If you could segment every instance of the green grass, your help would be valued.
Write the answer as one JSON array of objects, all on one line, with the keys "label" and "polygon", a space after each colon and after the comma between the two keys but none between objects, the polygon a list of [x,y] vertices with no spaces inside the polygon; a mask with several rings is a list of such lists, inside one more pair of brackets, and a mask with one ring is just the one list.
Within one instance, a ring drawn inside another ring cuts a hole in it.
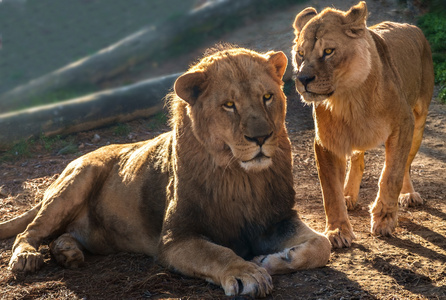
[{"label": "green grass", "polygon": [[0,154],[0,162],[13,161],[24,158],[29,158],[38,153],[42,151],[42,147],[46,152],[59,155],[63,155],[77,153],[79,150],[75,140],[73,136],[69,136],[64,138],[58,135],[53,137],[48,137],[42,134],[37,138],[33,138],[26,140],[22,140],[17,143],[10,149]]},{"label": "green grass", "polygon": [[69,136],[65,138],[61,138],[61,136],[57,135],[52,137],[48,137],[42,134],[34,143],[38,143],[46,150],[50,152],[57,152],[57,156],[58,155],[72,154],[78,152],[78,146],[77,146],[73,136]]},{"label": "green grass", "polygon": [[41,134],[40,138],[39,136],[39,141],[44,148],[44,149],[49,151],[52,150],[56,143],[59,143],[61,140],[60,136],[58,135],[54,137],[48,137],[43,134]]},{"label": "green grass", "polygon": [[423,31],[431,46],[433,56],[435,76],[435,81],[440,86],[439,99],[446,104],[446,12],[440,9],[437,9],[420,17],[418,21],[418,25]]},{"label": "green grass", "polygon": [[152,117],[151,118],[147,126],[150,130],[154,130],[159,128],[161,126],[167,124],[168,119],[167,115],[164,112],[160,112],[158,113]]},{"label": "green grass", "polygon": [[14,145],[11,149],[0,154],[0,164],[1,162],[10,161],[15,161],[22,158],[26,158],[31,157],[33,148],[34,142],[33,140],[25,141],[27,140],[22,140]]},{"label": "green grass", "polygon": [[126,136],[130,133],[131,129],[129,125],[124,123],[118,123],[113,129],[113,134],[117,136]]},{"label": "green grass", "polygon": [[17,158],[28,157],[31,155],[31,150],[33,143],[33,141],[22,141],[18,143],[14,145],[15,146],[11,149],[10,154],[16,156]]}]

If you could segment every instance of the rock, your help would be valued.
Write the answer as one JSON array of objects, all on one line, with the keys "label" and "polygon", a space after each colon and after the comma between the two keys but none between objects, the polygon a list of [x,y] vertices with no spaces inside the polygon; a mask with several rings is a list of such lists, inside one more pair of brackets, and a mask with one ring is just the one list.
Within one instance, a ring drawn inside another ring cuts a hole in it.
[{"label": "rock", "polygon": [[94,143],[96,143],[100,141],[101,137],[97,134],[95,134],[92,139],[91,141]]}]

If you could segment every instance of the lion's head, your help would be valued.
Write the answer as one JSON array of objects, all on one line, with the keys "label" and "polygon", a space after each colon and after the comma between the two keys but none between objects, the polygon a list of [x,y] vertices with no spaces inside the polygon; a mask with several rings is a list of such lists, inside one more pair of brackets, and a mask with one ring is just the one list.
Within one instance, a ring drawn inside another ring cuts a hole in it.
[{"label": "lion's head", "polygon": [[293,62],[296,78],[296,88],[306,102],[310,103],[323,101],[336,93],[347,90],[364,82],[369,74],[371,67],[371,56],[365,34],[367,29],[366,25],[367,11],[365,2],[361,2],[357,5],[352,7],[349,11],[345,12],[329,8],[325,9],[320,14],[313,8],[307,8],[297,15],[294,23],[294,27],[296,36],[293,48]]},{"label": "lion's head", "polygon": [[208,55],[177,79],[174,87],[176,95],[185,101],[180,100],[181,111],[185,110],[191,121],[192,130],[196,138],[213,157],[217,166],[228,166],[232,163],[237,163],[248,171],[260,171],[272,165],[272,158],[278,148],[278,137],[284,137],[285,131],[284,123],[286,110],[286,98],[282,90],[283,83],[281,79],[286,69],[287,59],[283,52],[271,52],[261,54],[245,49],[235,48],[216,50],[212,55]]}]

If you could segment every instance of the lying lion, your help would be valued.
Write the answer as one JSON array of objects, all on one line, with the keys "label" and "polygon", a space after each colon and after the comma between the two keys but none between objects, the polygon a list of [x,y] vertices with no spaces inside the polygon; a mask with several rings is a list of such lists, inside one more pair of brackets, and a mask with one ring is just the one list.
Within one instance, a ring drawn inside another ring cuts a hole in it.
[{"label": "lying lion", "polygon": [[[297,15],[294,25],[296,37],[293,52],[296,75],[296,88],[306,103],[312,103],[315,126],[315,152],[326,214],[326,234],[334,247],[349,247],[354,237],[352,227],[348,219],[347,208],[352,209],[356,204],[364,167],[364,151],[385,142],[386,150],[385,164],[380,178],[378,195],[371,209],[371,230],[373,234],[390,235],[397,223],[398,198],[402,206],[418,205],[423,202],[419,194],[415,192],[410,179],[410,167],[420,145],[434,85],[433,63],[429,45],[419,28],[412,25],[386,22],[366,28],[367,9],[364,1],[345,12],[328,8],[318,14],[314,8],[307,8]],[[350,162],[347,176],[344,184],[346,160],[350,155]]]},{"label": "lying lion", "polygon": [[0,224],[0,238],[11,237],[26,229],[16,237],[9,266],[12,271],[34,272],[42,266],[42,255],[36,250],[43,239],[50,236],[60,235],[50,246],[52,253],[58,262],[68,268],[76,267],[84,261],[83,249],[99,254],[106,254],[122,251],[142,253],[156,257],[164,265],[183,274],[202,278],[222,286],[227,295],[246,294],[254,296],[266,296],[273,288],[270,275],[323,266],[328,262],[331,246],[327,238],[311,229],[300,220],[294,208],[295,203],[293,185],[291,148],[285,127],[286,98],[282,91],[282,79],[288,60],[282,52],[269,52],[263,55],[246,49],[221,49],[206,57],[177,79],[170,102],[172,130],[151,140],[132,144],[106,146],[83,156],[70,163],[61,175],[47,190],[42,203],[18,218]]}]

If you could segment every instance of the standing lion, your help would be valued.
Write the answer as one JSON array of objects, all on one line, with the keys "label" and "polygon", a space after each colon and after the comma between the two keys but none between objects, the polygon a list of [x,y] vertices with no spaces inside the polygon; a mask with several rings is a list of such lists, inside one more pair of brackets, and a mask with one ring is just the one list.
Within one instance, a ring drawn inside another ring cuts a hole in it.
[{"label": "standing lion", "polygon": [[76,267],[84,261],[83,249],[100,255],[121,251],[144,253],[157,258],[162,264],[186,275],[198,277],[222,286],[227,295],[247,294],[254,296],[264,296],[270,293],[273,286],[270,274],[292,272],[296,270],[323,266],[328,262],[331,246],[327,238],[311,229],[300,220],[295,209],[291,149],[285,126],[286,98],[282,91],[282,78],[288,61],[282,52],[258,53],[244,49],[219,49],[202,60],[175,81],[175,91],[170,100],[172,130],[153,139],[133,144],[113,145],[101,148],[72,161],[55,182],[48,188],[41,203],[31,210],[18,218],[0,224],[0,239],[19,234],[15,241],[9,267],[13,271],[35,272],[43,263],[42,256],[37,250],[43,238],[60,235],[49,247],[57,261],[66,267]]},{"label": "standing lion", "polygon": [[[371,210],[371,230],[373,234],[390,235],[397,223],[398,198],[402,206],[418,205],[423,202],[419,194],[415,192],[410,179],[410,166],[420,146],[429,106],[433,93],[434,79],[432,57],[429,45],[419,28],[406,24],[384,22],[369,28],[366,27],[367,10],[365,2],[361,2],[346,12],[328,8],[318,14],[314,8],[307,8],[297,15],[294,25],[296,37],[293,52],[296,75],[296,87],[306,103],[313,103],[313,114],[315,125],[315,152],[326,214],[326,234],[334,247],[349,247],[355,236],[348,218],[347,209],[352,209],[356,204],[364,166],[364,151],[385,142],[386,150],[385,163],[379,182],[379,191]],[[346,177],[346,157],[350,157],[350,164]]]}]

